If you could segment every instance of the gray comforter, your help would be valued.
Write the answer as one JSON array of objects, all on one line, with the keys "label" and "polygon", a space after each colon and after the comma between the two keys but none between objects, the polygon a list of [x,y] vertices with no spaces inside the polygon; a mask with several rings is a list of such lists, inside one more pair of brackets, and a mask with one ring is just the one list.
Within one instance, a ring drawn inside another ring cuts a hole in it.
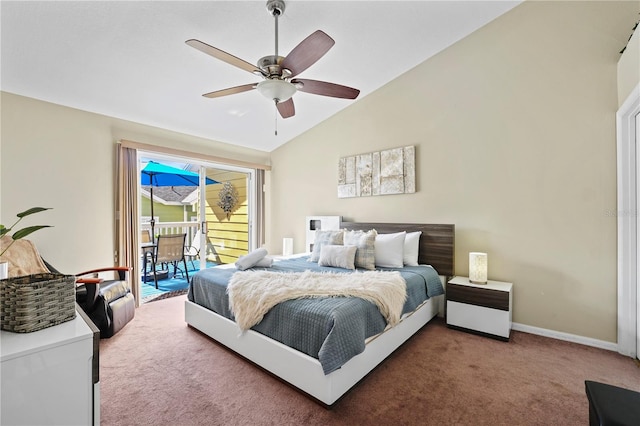
[{"label": "gray comforter", "polygon": [[[266,314],[261,322],[255,325],[252,329],[319,360],[326,375],[335,371],[354,356],[365,350],[365,339],[383,331],[386,326],[386,322],[376,305],[363,299],[352,297],[326,297],[290,300],[279,304]],[[238,270],[234,268],[209,268],[198,272],[192,277],[188,294],[188,300],[205,307],[229,319],[234,319],[230,310],[226,289],[229,279]],[[436,271],[429,266],[410,266],[399,269],[381,268],[379,270],[398,270],[407,283],[407,298],[403,310],[403,314],[414,310],[427,299],[444,293],[443,287]],[[287,272],[300,272],[308,270],[338,273],[352,272],[345,269],[319,266],[315,263],[307,262],[307,256],[275,262],[269,270]]]}]

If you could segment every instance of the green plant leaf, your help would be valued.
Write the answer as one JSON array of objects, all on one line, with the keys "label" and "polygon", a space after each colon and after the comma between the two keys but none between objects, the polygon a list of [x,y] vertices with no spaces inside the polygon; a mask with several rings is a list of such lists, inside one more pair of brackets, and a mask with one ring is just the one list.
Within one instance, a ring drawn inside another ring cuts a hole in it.
[{"label": "green plant leaf", "polygon": [[34,207],[27,210],[17,214],[17,217],[22,218],[26,216],[40,212],[51,209],[51,208],[38,207]]},{"label": "green plant leaf", "polygon": [[17,240],[23,238],[32,233],[40,229],[44,228],[51,227],[50,225],[39,225],[37,226],[33,226],[27,227],[17,231],[13,233],[12,239]]},{"label": "green plant leaf", "polygon": [[0,237],[4,236],[6,234],[10,231],[10,229],[5,227],[4,225],[0,225]]}]

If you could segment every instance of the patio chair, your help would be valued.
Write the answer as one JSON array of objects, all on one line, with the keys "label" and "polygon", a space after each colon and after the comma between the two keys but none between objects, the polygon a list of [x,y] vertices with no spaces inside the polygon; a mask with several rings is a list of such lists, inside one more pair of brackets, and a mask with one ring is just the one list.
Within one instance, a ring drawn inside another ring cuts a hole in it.
[{"label": "patio chair", "polygon": [[195,269],[194,260],[195,258],[199,258],[200,254],[200,242],[202,233],[198,229],[195,233],[189,247],[185,247],[184,252],[185,257],[190,261],[193,269]]},{"label": "patio chair", "polygon": [[168,234],[164,235],[159,235],[157,240],[153,270],[155,287],[158,288],[157,275],[157,271],[156,270],[158,265],[173,265],[174,269],[174,277],[179,269],[182,271],[178,266],[178,262],[182,262],[184,266],[184,273],[188,282],[189,280],[188,271],[184,253],[185,247],[186,234]]},{"label": "patio chair", "polygon": [[150,230],[141,230],[140,249],[141,255],[142,273],[142,277],[144,282],[150,281],[150,277],[148,275],[148,265],[153,263],[153,259],[155,247],[151,239],[151,235]]}]

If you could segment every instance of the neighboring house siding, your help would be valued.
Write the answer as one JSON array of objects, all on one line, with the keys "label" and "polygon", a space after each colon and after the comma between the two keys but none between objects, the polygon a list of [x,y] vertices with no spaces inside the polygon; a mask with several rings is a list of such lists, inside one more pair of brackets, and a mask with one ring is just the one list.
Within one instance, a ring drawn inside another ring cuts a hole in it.
[{"label": "neighboring house siding", "polygon": [[[166,205],[158,202],[154,202],[154,215],[158,218],[160,222],[184,222],[184,208],[180,205]],[[141,215],[149,217],[151,214],[149,199],[144,196],[141,201]],[[196,212],[193,212],[191,206],[186,206],[187,216],[187,221],[191,221],[191,217],[195,217],[197,216]]]},{"label": "neighboring house siding", "polygon": [[[214,253],[209,253],[208,259],[218,263],[234,263],[239,257],[247,254],[249,249],[248,201],[247,196],[247,177],[244,173],[216,170],[209,170],[207,176],[221,183],[220,185],[207,185],[207,200],[206,217],[209,242],[213,245]],[[238,193],[238,203],[228,219],[226,214],[217,204],[219,200],[219,193],[223,186],[222,183],[230,181]]]}]

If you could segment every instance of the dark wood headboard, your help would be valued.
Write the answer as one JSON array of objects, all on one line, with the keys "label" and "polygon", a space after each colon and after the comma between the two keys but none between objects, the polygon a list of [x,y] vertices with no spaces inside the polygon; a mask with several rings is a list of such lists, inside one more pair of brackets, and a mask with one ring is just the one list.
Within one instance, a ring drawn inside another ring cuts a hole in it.
[{"label": "dark wood headboard", "polygon": [[371,223],[349,222],[342,222],[341,227],[348,230],[366,230],[375,229],[379,233],[392,233],[404,231],[411,232],[421,231],[419,246],[419,263],[431,265],[437,270],[439,274],[447,277],[451,277],[455,275],[455,225],[451,224],[414,224],[392,223]]}]

